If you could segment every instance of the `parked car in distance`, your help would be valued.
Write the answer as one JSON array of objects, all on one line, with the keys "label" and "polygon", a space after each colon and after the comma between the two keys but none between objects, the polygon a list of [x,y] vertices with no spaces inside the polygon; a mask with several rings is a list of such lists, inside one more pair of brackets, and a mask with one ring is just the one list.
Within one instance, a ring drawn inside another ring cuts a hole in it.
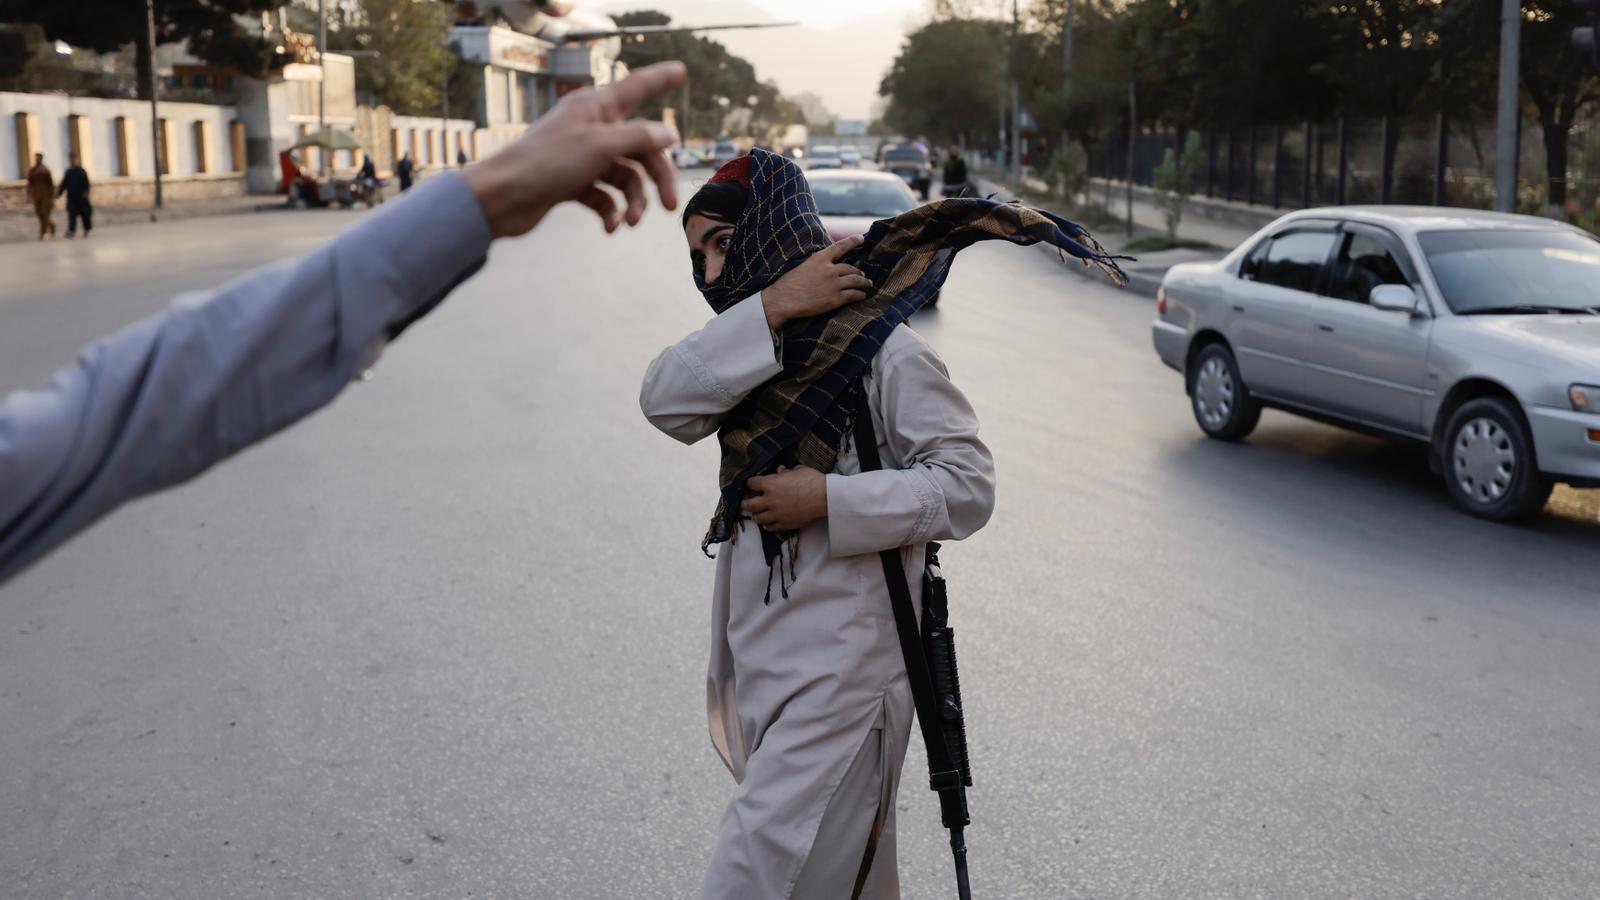
[{"label": "parked car in distance", "polygon": [[817,145],[810,149],[806,166],[807,170],[838,168],[842,166],[839,148],[832,145]]},{"label": "parked car in distance", "polygon": [[689,148],[680,146],[672,150],[672,159],[675,166],[680,169],[686,169],[704,167],[710,165],[710,160],[702,154]]},{"label": "parked car in distance", "polygon": [[881,165],[883,169],[901,178],[924,200],[928,200],[932,177],[932,169],[926,151],[914,144],[903,144],[893,146],[884,152],[884,158]]},{"label": "parked car in distance", "polygon": [[736,144],[727,140],[719,140],[714,144],[711,156],[711,165],[718,168],[743,154]]},{"label": "parked car in distance", "polygon": [[1555,483],[1600,488],[1600,241],[1576,228],[1541,218],[1462,209],[1378,206],[1304,210],[1279,218],[1217,263],[1181,264],[1169,270],[1159,291],[1152,339],[1161,361],[1182,373],[1199,428],[1214,438],[1237,441],[1252,432],[1264,406],[1428,446],[1431,467],[1442,476],[1453,503],[1470,514],[1499,521],[1524,518],[1542,509]]},{"label": "parked car in distance", "polygon": [[[894,216],[914,208],[920,202],[901,178],[881,171],[832,169],[808,172],[807,177],[823,223],[831,239],[836,241],[854,235],[864,234],[876,220]],[[938,300],[937,295],[925,305],[934,307]]]},{"label": "parked car in distance", "polygon": [[852,147],[844,147],[839,149],[839,156],[842,167],[851,168],[859,167],[861,163],[861,156],[858,150]]}]

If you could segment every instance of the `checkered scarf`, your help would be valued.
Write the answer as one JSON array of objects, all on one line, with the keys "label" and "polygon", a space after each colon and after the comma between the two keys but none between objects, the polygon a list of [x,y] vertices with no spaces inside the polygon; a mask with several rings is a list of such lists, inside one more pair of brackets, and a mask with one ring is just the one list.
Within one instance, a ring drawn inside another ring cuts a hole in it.
[{"label": "checkered scarf", "polygon": [[[861,378],[891,332],[938,293],[957,251],[981,240],[1002,239],[1023,246],[1045,241],[1088,264],[1098,265],[1119,286],[1127,280],[1112,257],[1080,226],[1041,209],[983,199],[938,200],[872,225],[861,246],[841,260],[862,270],[875,286],[866,299],[822,316],[788,322],[782,329],[782,372],[750,393],[722,419],[718,434],[721,447],[720,502],[701,549],[735,537],[746,480],[784,466],[805,466],[831,473],[856,408]],[[734,224],[729,250],[717,282],[707,285],[697,266],[695,283],[717,314],[763,289],[816,252],[831,245],[804,174],[795,163],[779,155],[758,149],[723,166],[711,181],[737,180],[749,189],[745,210]],[[780,549],[776,539],[762,532],[769,563]]]}]

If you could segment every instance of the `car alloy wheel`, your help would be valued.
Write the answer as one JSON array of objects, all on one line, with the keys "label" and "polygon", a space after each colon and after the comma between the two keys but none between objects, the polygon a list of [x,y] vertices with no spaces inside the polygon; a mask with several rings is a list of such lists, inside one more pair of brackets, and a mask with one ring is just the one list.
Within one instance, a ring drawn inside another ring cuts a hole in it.
[{"label": "car alloy wheel", "polygon": [[1490,504],[1498,502],[1510,488],[1516,478],[1518,461],[1515,448],[1509,435],[1495,422],[1485,417],[1477,417],[1466,423],[1459,431],[1451,452],[1454,476],[1464,494],[1479,503]]},{"label": "car alloy wheel", "polygon": [[1213,355],[1206,359],[1197,373],[1194,394],[1195,411],[1208,429],[1214,431],[1222,429],[1232,415],[1236,389],[1233,377],[1220,356]]}]

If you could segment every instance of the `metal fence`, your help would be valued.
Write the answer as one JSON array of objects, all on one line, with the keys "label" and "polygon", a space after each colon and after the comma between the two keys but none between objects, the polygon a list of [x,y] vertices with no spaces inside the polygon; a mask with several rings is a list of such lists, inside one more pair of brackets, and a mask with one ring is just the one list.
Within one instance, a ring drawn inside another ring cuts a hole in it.
[{"label": "metal fence", "polygon": [[[1348,119],[1280,125],[1198,130],[1204,160],[1195,176],[1196,193],[1206,197],[1284,209],[1329,205],[1390,203],[1492,208],[1494,204],[1495,122],[1467,121],[1438,116],[1431,119]],[[1566,219],[1600,219],[1600,122],[1592,117],[1578,122],[1569,138]],[[1537,120],[1525,116],[1519,143],[1517,210],[1546,215],[1546,155]],[[1150,186],[1155,170],[1169,149],[1180,152],[1189,130],[1155,130],[1136,134],[1132,148],[1133,182]],[[1088,156],[1091,176],[1121,180],[1128,174],[1129,139],[1125,136],[1096,145]]]}]

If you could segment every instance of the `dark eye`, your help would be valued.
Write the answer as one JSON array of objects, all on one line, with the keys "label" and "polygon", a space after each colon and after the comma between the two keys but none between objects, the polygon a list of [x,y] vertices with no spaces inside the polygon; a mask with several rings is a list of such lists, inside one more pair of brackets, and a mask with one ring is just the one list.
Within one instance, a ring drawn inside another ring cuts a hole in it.
[{"label": "dark eye", "polygon": [[717,239],[717,248],[725,252],[731,244],[731,236],[724,234]]}]

